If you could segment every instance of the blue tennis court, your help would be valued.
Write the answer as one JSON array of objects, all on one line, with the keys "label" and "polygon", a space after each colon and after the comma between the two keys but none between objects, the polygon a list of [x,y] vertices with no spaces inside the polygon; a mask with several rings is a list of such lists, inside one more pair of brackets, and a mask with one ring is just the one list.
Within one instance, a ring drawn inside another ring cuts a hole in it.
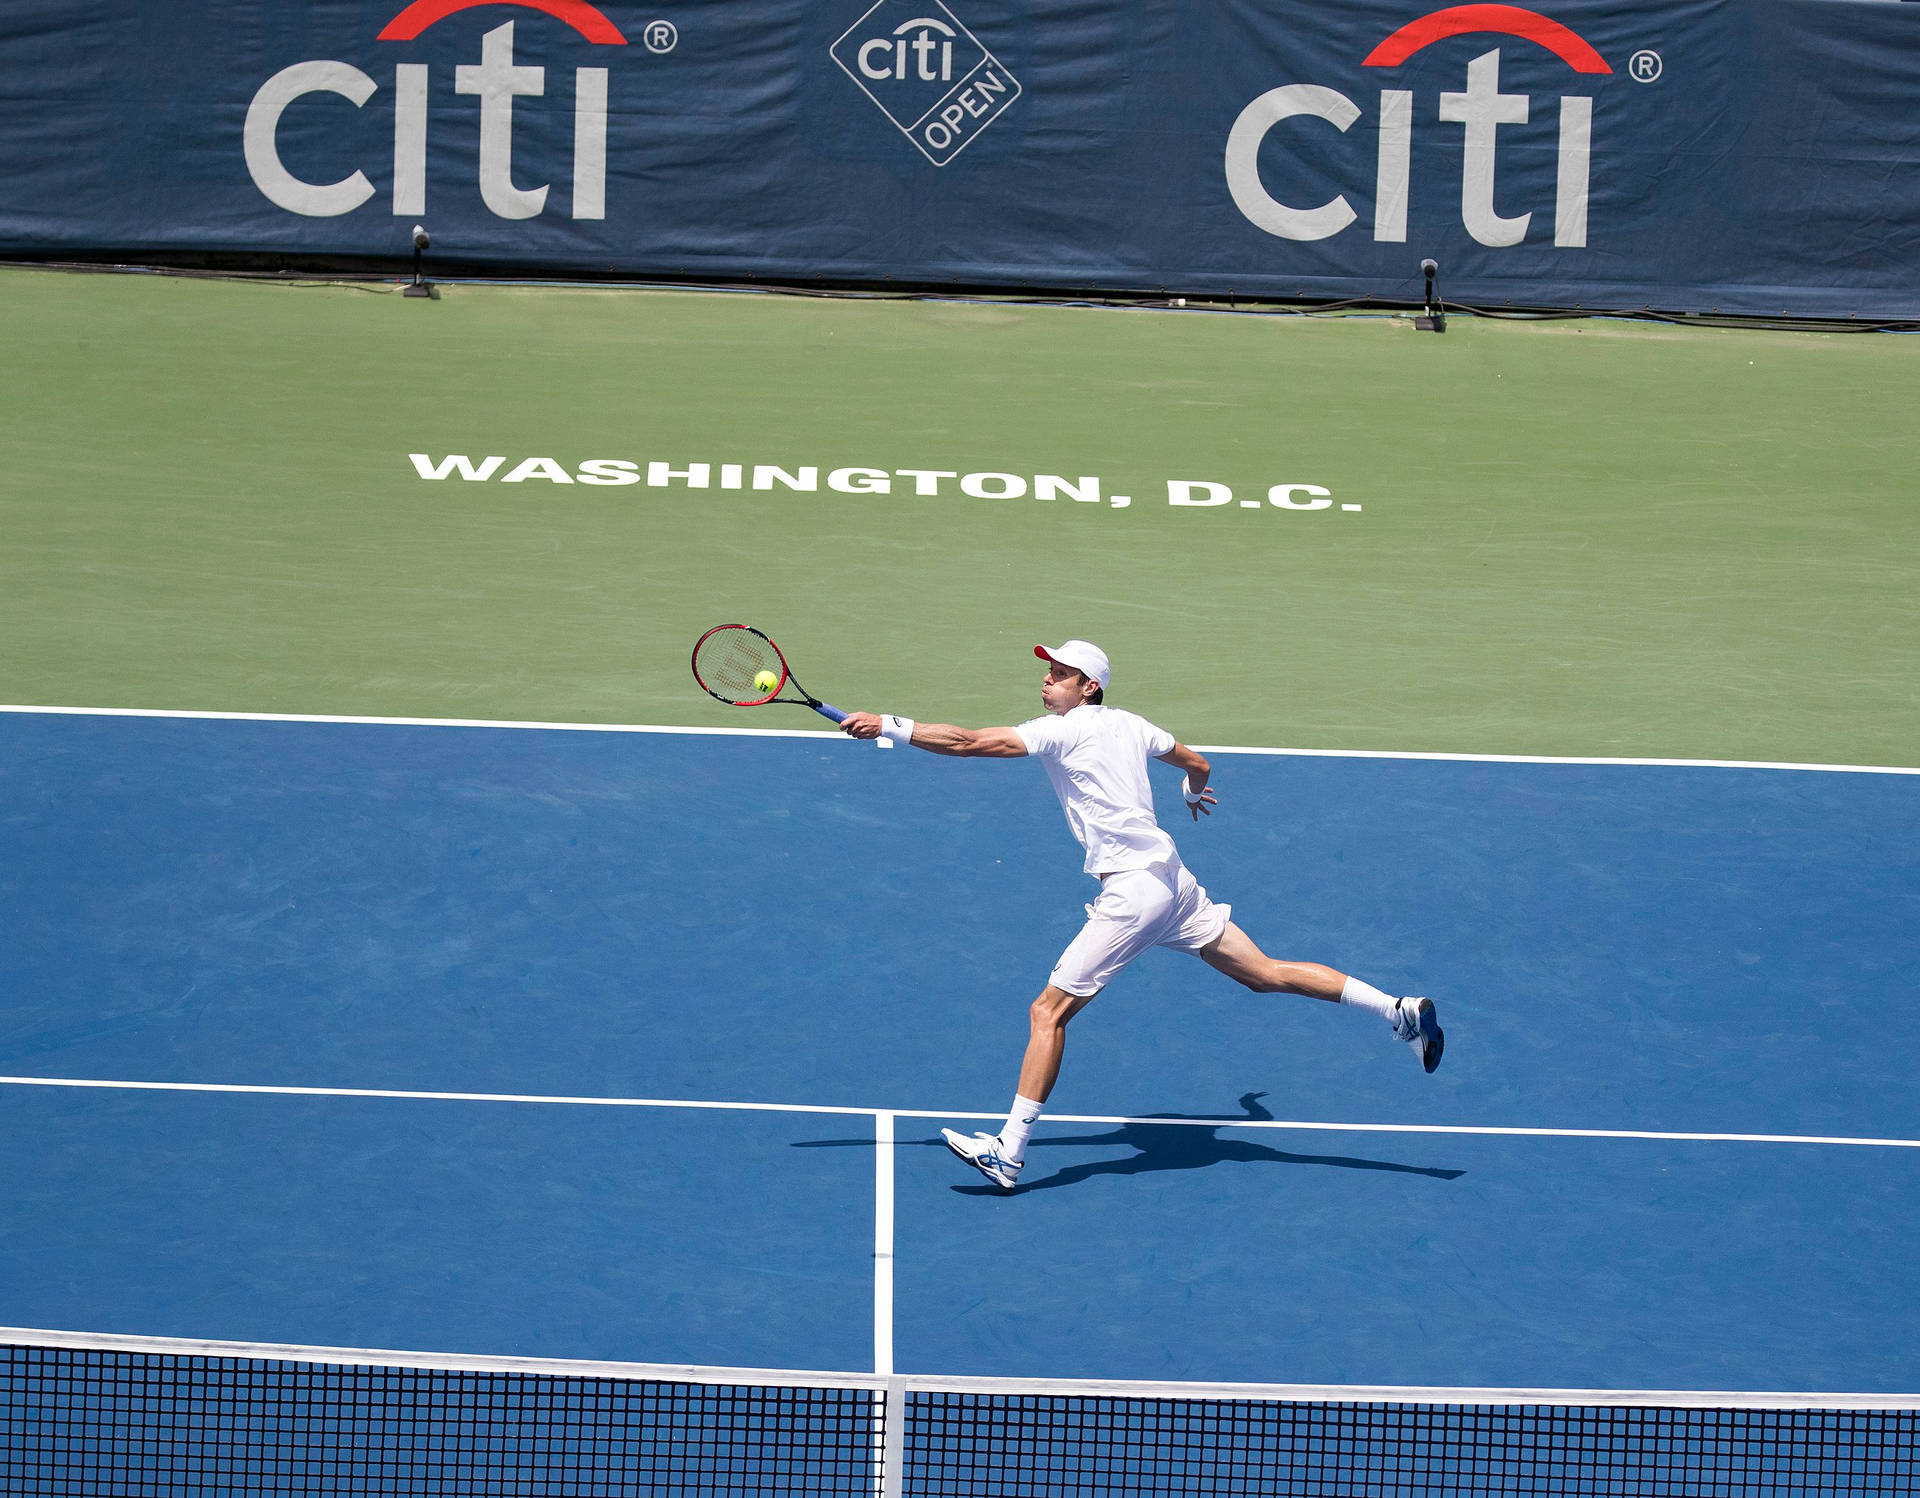
[{"label": "blue tennis court", "polygon": [[1270,952],[1324,961],[1441,1002],[1449,1052],[1431,1078],[1372,1020],[1305,1000],[1248,995],[1193,959],[1155,952],[1072,1025],[1065,1071],[1016,1193],[990,1193],[937,1143],[941,1122],[1001,1116],[1036,993],[1090,890],[1044,777],[1032,765],[944,760],[821,737],[14,712],[0,715],[0,821],[8,830],[0,1105],[11,1210],[0,1228],[0,1322],[98,1334],[861,1374],[1493,1389],[1913,1392],[1920,1176],[1909,1009],[1920,958],[1920,779],[1908,773],[1216,753],[1220,814],[1197,828],[1161,806],[1191,868]]}]

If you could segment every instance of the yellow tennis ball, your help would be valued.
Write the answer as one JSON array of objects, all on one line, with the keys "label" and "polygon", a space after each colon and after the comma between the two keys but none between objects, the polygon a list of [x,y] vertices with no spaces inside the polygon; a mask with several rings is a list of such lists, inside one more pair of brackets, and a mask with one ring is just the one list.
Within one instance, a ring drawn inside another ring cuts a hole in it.
[{"label": "yellow tennis ball", "polygon": [[776,690],[779,684],[779,677],[774,673],[767,670],[761,670],[754,678],[753,684],[756,690],[764,694],[771,694]]}]

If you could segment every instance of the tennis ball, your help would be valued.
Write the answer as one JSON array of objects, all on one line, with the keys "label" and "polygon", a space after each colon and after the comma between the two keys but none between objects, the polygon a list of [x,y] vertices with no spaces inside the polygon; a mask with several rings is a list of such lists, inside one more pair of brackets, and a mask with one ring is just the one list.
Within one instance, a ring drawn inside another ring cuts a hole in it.
[{"label": "tennis ball", "polygon": [[767,670],[761,670],[754,678],[753,685],[757,691],[767,694],[773,693],[779,685],[779,679],[775,673]]}]

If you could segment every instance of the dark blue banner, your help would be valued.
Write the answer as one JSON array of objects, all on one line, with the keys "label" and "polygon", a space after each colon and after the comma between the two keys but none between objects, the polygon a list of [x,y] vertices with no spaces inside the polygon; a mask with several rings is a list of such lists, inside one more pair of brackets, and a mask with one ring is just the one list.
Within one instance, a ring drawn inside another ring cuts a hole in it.
[{"label": "dark blue banner", "polygon": [[296,255],[403,255],[416,221],[448,258],[561,272],[1417,300],[1423,256],[1439,260],[1445,295],[1466,303],[1871,318],[1920,316],[1919,7],[1872,0],[1556,0],[1536,6],[1221,0],[680,0],[593,4],[586,0],[209,0],[195,7],[71,0],[0,11],[0,252],[263,252]]}]

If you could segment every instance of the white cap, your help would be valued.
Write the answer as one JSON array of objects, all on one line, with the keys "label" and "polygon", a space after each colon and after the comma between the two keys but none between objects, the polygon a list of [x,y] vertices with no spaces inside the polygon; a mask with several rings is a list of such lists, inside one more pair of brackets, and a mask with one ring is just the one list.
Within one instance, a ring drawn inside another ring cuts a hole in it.
[{"label": "white cap", "polygon": [[1082,673],[1103,690],[1110,682],[1110,664],[1107,656],[1100,648],[1084,640],[1071,639],[1056,647],[1034,646],[1034,652],[1037,657],[1066,666]]}]

